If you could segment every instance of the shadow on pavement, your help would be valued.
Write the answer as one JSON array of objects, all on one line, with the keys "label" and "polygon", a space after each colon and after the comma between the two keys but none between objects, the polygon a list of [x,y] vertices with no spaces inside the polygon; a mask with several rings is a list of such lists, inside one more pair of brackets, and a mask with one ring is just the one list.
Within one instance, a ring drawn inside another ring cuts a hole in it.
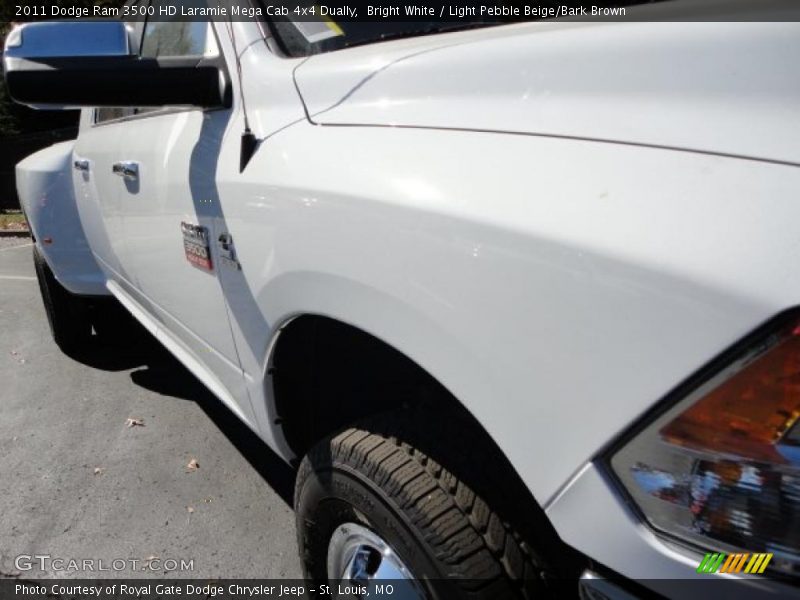
[{"label": "shadow on pavement", "polygon": [[240,453],[289,507],[293,507],[294,469],[288,465],[242,422],[154,338],[143,327],[126,315],[122,315],[118,318],[128,319],[124,324],[124,335],[116,335],[112,338],[93,336],[94,343],[79,354],[72,354],[71,358],[89,367],[109,371],[119,371],[135,369],[130,375],[132,381],[138,386],[161,395],[183,399],[197,403]]}]

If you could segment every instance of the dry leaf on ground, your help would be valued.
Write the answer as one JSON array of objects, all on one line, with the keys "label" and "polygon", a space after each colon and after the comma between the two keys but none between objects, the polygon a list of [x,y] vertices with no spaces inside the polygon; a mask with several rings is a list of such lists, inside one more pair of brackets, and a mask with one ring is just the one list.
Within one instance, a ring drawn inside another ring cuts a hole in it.
[{"label": "dry leaf on ground", "polygon": [[159,557],[154,555],[150,555],[152,556],[149,556],[144,559],[145,564],[148,568],[150,564],[154,561],[159,560]]},{"label": "dry leaf on ground", "polygon": [[126,420],[126,426],[130,428],[133,427],[139,426],[140,427],[144,427],[144,422],[142,419],[136,418],[129,418],[127,419]]}]

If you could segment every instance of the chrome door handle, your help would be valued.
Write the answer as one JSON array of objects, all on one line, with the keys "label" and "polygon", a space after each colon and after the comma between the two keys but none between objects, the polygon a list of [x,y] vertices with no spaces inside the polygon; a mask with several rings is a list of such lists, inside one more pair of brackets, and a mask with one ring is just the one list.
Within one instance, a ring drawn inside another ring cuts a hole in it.
[{"label": "chrome door handle", "polygon": [[139,167],[138,163],[130,161],[121,161],[113,164],[112,169],[113,173],[127,180],[134,180],[138,179],[139,173]]},{"label": "chrome door handle", "polygon": [[84,159],[76,159],[73,165],[76,170],[87,172],[90,170],[90,164],[88,160]]}]

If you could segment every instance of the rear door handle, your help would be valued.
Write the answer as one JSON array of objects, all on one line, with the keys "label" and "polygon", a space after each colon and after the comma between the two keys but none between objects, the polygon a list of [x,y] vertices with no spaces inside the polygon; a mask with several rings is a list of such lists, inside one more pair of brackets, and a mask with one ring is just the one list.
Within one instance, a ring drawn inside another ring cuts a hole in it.
[{"label": "rear door handle", "polygon": [[88,172],[90,169],[90,164],[88,160],[84,159],[76,159],[73,164],[74,168],[79,171]]},{"label": "rear door handle", "polygon": [[112,169],[113,173],[124,178],[124,179],[132,181],[138,179],[139,173],[139,167],[138,163],[131,161],[121,161],[113,164]]}]

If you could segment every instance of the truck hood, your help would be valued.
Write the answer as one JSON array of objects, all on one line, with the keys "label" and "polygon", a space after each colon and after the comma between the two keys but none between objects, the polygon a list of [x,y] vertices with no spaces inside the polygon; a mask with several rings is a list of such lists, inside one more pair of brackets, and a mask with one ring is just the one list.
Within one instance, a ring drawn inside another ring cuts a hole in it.
[{"label": "truck hood", "polygon": [[378,43],[314,56],[296,68],[296,82],[310,119],[317,124],[441,128],[564,137],[672,148],[800,164],[800,73],[792,57],[800,56],[800,23],[672,22],[599,23],[547,22],[504,26]]}]

